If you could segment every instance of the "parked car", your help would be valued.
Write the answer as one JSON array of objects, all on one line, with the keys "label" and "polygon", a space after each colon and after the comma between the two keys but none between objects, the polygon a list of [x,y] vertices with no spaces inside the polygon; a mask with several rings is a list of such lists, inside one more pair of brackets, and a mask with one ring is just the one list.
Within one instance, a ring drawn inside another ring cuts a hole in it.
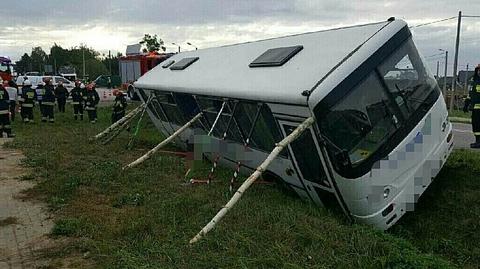
[{"label": "parked car", "polygon": [[108,81],[110,77],[110,87],[115,88],[121,86],[121,79],[119,76],[115,75],[110,76],[108,75],[101,75],[97,77],[94,82],[96,83],[97,87],[102,87],[107,88],[109,85]]},{"label": "parked car", "polygon": [[32,86],[36,87],[39,83],[43,81],[44,83],[49,78],[52,82],[55,87],[59,82],[62,82],[65,88],[69,91],[70,91],[75,87],[74,83],[63,77],[59,76],[19,76],[16,81],[17,85],[22,85],[25,78],[26,77],[27,77],[32,84]]}]

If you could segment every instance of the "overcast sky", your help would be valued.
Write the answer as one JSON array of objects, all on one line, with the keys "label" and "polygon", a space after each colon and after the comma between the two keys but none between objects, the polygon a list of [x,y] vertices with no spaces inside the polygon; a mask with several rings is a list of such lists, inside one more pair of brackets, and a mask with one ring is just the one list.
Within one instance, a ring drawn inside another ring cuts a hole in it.
[{"label": "overcast sky", "polygon": [[[165,42],[169,51],[177,50],[172,42],[179,43],[184,50],[194,49],[185,42],[190,42],[200,48],[236,43],[355,24],[382,21],[392,16],[406,20],[411,26],[456,16],[461,9],[465,15],[480,15],[480,0],[443,0],[429,1],[407,0],[324,0],[320,1],[306,0],[178,0],[174,1],[124,0],[87,0],[77,1],[55,0],[16,0],[0,10],[0,55],[8,55],[15,60],[35,46],[40,46],[46,50],[55,42],[64,47],[78,46],[82,43],[104,53],[110,50],[125,53],[126,45],[138,42],[145,33],[158,34]],[[455,41],[456,19],[412,29],[418,47],[435,73],[437,59],[441,62],[440,74],[443,72],[443,59],[441,55],[431,56],[439,53],[438,48],[449,50],[451,56],[448,63],[453,63],[453,53]],[[480,63],[480,18],[464,18],[459,59],[459,68],[463,70],[468,62],[471,67]]]}]

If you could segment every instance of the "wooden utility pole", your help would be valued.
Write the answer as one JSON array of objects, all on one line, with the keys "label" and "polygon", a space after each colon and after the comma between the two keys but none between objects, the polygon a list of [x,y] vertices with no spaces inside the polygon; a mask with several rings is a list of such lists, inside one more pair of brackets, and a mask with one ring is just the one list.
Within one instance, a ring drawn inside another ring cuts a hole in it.
[{"label": "wooden utility pole", "polygon": [[85,49],[86,48],[82,47],[82,53],[83,69],[83,78],[84,80],[86,75],[86,71],[85,56]]},{"label": "wooden utility pole", "polygon": [[437,81],[439,77],[439,66],[440,62],[438,61],[437,60],[436,73],[436,77]]},{"label": "wooden utility pole", "polygon": [[109,73],[111,77],[112,74],[112,61],[111,52],[109,49],[109,57],[108,55],[109,61]]},{"label": "wooden utility pole", "polygon": [[447,79],[448,63],[448,51],[445,51],[445,62],[444,73],[444,77],[443,94],[446,101],[447,85]]},{"label": "wooden utility pole", "polygon": [[466,65],[466,70],[464,80],[464,95],[468,94],[468,76],[469,68],[469,64]]},{"label": "wooden utility pole", "polygon": [[455,48],[454,65],[452,83],[452,93],[450,101],[450,106],[449,111],[453,113],[453,110],[455,95],[457,77],[458,59],[459,46],[460,40],[461,20],[462,16],[462,12],[460,11],[459,10],[458,19],[457,29],[456,44]]}]

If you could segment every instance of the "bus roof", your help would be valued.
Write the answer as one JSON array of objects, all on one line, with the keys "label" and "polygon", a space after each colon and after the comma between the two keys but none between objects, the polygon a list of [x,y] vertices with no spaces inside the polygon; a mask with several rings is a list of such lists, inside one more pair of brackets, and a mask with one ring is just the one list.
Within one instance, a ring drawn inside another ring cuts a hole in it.
[{"label": "bus roof", "polygon": [[[375,23],[321,31],[225,46],[185,52],[177,54],[139,78],[135,85],[139,88],[204,95],[255,100],[267,102],[303,105],[307,106],[307,97],[301,94],[306,90],[313,90],[321,79],[332,74],[332,70],[342,64],[346,58],[359,51],[359,47],[366,43],[373,35],[382,36],[383,29],[388,28],[391,21]],[[250,67],[252,62],[256,62],[260,60],[286,60],[285,64],[278,66],[266,66]],[[170,69],[183,59],[187,66],[180,66],[179,71]],[[385,37],[378,37],[386,42],[392,35],[391,31],[386,31]],[[370,55],[382,44],[375,44],[374,49],[367,45]],[[259,59],[267,50],[281,48],[270,53]],[[285,47],[293,47],[299,50],[283,51]],[[406,22],[398,21],[395,29],[399,28],[398,24],[405,26]],[[289,59],[287,54],[297,52],[294,56]],[[166,67],[171,60],[175,61],[174,65]],[[351,66],[352,71],[358,66]],[[184,58],[192,58],[190,62]]]},{"label": "bus roof", "polygon": [[5,63],[11,63],[11,59],[7,56],[0,56],[0,62]]}]

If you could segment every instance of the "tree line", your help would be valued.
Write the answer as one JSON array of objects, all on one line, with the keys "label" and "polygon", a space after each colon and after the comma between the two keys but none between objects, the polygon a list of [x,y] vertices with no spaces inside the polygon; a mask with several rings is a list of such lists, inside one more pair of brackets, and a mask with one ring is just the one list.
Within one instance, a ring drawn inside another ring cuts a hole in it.
[{"label": "tree line", "polygon": [[27,72],[36,72],[53,74],[57,74],[60,68],[65,66],[74,67],[78,77],[83,77],[83,62],[85,59],[85,73],[90,79],[94,79],[100,75],[119,75],[119,70],[118,61],[121,53],[109,56],[110,55],[101,54],[93,49],[85,46],[74,47],[67,49],[55,44],[50,49],[48,54],[40,47],[34,47],[30,54],[25,53],[20,60],[16,62],[16,71],[20,74],[24,74]]},{"label": "tree line", "polygon": [[[20,74],[24,74],[28,72],[35,72],[54,74],[58,74],[59,69],[65,66],[74,67],[78,77],[83,77],[83,64],[85,60],[85,75],[92,80],[96,78],[100,75],[119,75],[119,58],[123,54],[109,55],[101,54],[97,51],[84,45],[77,47],[66,49],[55,43],[49,50],[49,55],[40,47],[33,47],[30,55],[26,53],[22,56],[20,60],[16,62],[16,71]],[[164,41],[156,35],[145,34],[140,43],[143,47],[142,51],[145,53],[150,52],[165,52]]]}]

